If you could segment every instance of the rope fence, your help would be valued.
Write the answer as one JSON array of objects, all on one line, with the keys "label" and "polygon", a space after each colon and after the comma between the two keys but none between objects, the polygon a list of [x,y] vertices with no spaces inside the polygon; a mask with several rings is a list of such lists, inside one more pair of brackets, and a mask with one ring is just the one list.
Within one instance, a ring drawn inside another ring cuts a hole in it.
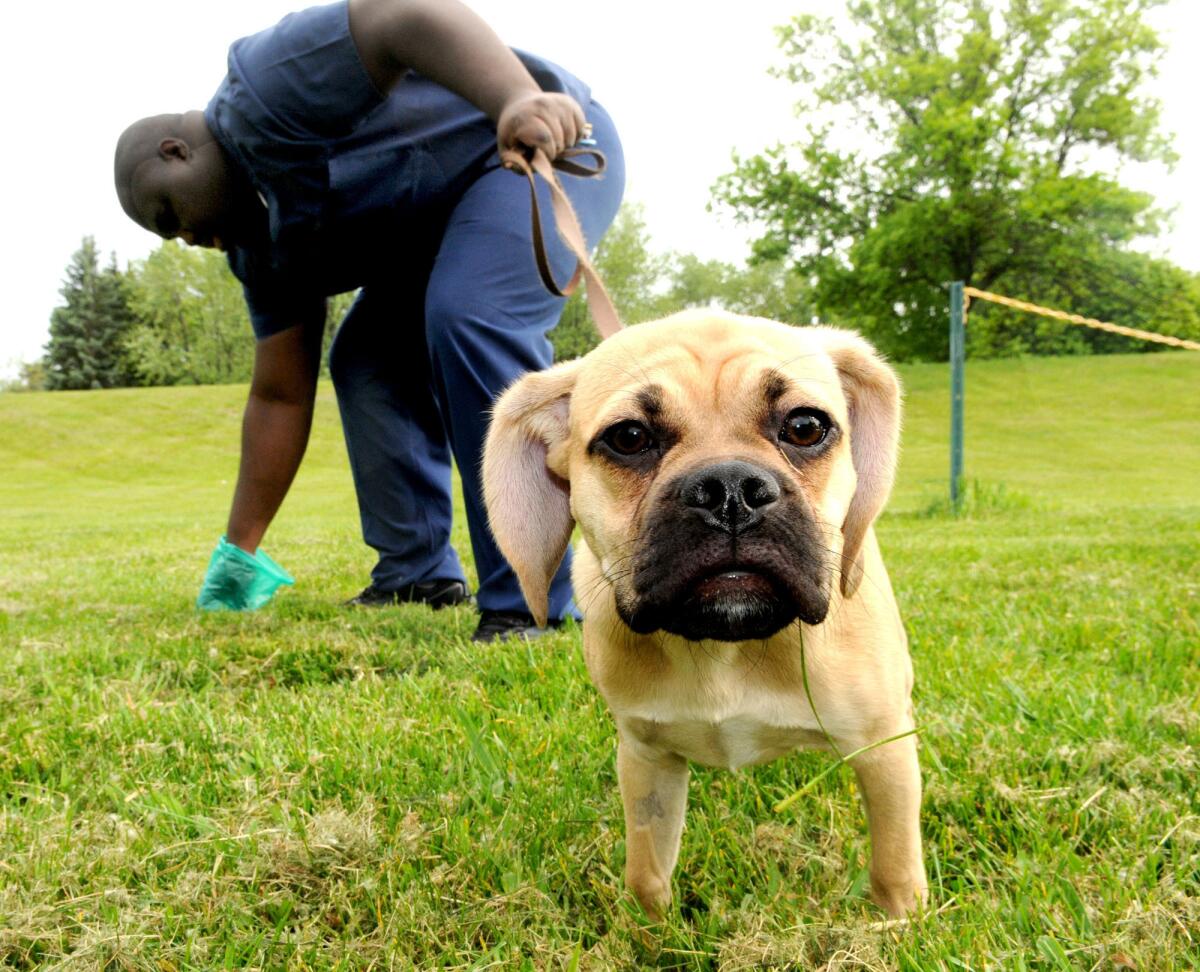
[{"label": "rope fence", "polygon": [[1071,323],[1125,336],[1190,350],[1200,351],[1200,342],[1193,341],[1124,326],[1038,305],[1025,301],[981,290],[970,286],[966,286],[962,289],[965,296],[964,315],[969,307],[970,299],[974,298]]},{"label": "rope fence", "polygon": [[1200,342],[1123,326],[1047,307],[967,286],[962,280],[949,283],[950,310],[949,355],[951,385],[950,432],[950,501],[952,509],[958,510],[963,482],[966,333],[966,316],[972,298],[1055,319],[1132,338],[1200,352]]}]

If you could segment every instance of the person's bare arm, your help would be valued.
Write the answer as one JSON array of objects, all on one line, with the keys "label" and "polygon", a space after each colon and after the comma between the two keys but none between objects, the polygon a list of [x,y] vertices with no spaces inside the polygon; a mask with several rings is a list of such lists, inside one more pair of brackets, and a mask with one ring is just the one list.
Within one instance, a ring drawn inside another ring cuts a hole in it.
[{"label": "person's bare arm", "polygon": [[284,499],[304,455],[311,429],[324,321],[324,301],[315,302],[310,320],[257,342],[252,383],[243,419],[241,453],[238,479],[227,529],[228,541],[253,554]]},{"label": "person's bare arm", "polygon": [[566,94],[543,92],[516,56],[476,14],[455,0],[349,0],[350,31],[367,71],[378,88],[386,93],[409,68],[456,92],[481,109],[496,123],[501,150],[520,145],[542,148],[552,158],[576,143],[586,121],[581,106]]}]

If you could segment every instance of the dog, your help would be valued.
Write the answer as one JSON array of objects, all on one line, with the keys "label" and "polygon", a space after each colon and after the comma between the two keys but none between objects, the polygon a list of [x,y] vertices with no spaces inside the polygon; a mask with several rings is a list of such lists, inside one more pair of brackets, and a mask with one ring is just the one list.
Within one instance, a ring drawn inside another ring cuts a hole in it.
[{"label": "dog", "polygon": [[[483,460],[484,492],[491,526],[540,625],[546,623],[547,591],[577,524],[581,535],[572,569],[587,668],[613,715],[618,733],[617,769],[627,835],[626,882],[650,918],[661,919],[669,905],[685,813],[689,761],[731,769],[772,760],[800,747],[830,748],[843,755],[913,729],[911,664],[904,629],[872,526],[892,489],[898,444],[901,395],[897,376],[856,333],[825,327],[797,327],[705,309],[625,329],[585,356],[521,378],[497,400]],[[914,911],[928,894],[919,831],[920,780],[915,739],[910,733],[851,759],[864,800],[872,846],[871,897],[893,917]]]}]

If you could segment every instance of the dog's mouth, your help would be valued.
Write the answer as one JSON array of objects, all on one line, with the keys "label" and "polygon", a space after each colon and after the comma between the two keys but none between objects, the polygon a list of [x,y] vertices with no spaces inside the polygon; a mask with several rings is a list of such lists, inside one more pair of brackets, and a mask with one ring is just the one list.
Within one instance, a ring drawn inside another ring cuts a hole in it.
[{"label": "dog's mouth", "polygon": [[766,639],[794,621],[803,613],[804,598],[798,598],[794,586],[768,564],[727,562],[701,568],[662,590],[637,598],[620,612],[631,629],[641,633],[663,630],[691,641],[711,640],[733,642]]},{"label": "dog's mouth", "polygon": [[685,587],[682,601],[663,625],[665,629],[691,640],[745,641],[769,637],[793,619],[795,613],[787,607],[786,591],[781,581],[769,572],[755,568],[737,567],[705,575]]},{"label": "dog's mouth", "polygon": [[709,576],[700,577],[691,588],[691,598],[701,603],[735,599],[767,598],[780,596],[777,582],[767,574],[757,570],[736,568],[722,570]]}]

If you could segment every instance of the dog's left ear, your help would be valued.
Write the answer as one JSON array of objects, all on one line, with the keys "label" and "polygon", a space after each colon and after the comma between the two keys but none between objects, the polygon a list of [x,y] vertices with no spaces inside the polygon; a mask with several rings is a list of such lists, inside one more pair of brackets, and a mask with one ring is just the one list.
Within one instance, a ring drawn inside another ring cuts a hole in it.
[{"label": "dog's left ear", "polygon": [[544,371],[527,374],[510,387],[495,403],[483,457],[484,496],[490,526],[502,553],[514,569],[529,608],[539,626],[547,623],[549,585],[565,554],[573,528],[565,456],[570,400],[581,362],[569,360]]},{"label": "dog's left ear", "polygon": [[849,412],[851,454],[857,480],[857,485],[842,527],[843,545],[841,568],[841,587],[844,597],[852,596],[861,582],[863,571],[861,552],[866,533],[886,503],[894,481],[897,458],[900,420],[900,383],[893,369],[885,363],[873,347],[856,333],[830,328],[824,330],[823,339],[826,350],[838,371]]}]

